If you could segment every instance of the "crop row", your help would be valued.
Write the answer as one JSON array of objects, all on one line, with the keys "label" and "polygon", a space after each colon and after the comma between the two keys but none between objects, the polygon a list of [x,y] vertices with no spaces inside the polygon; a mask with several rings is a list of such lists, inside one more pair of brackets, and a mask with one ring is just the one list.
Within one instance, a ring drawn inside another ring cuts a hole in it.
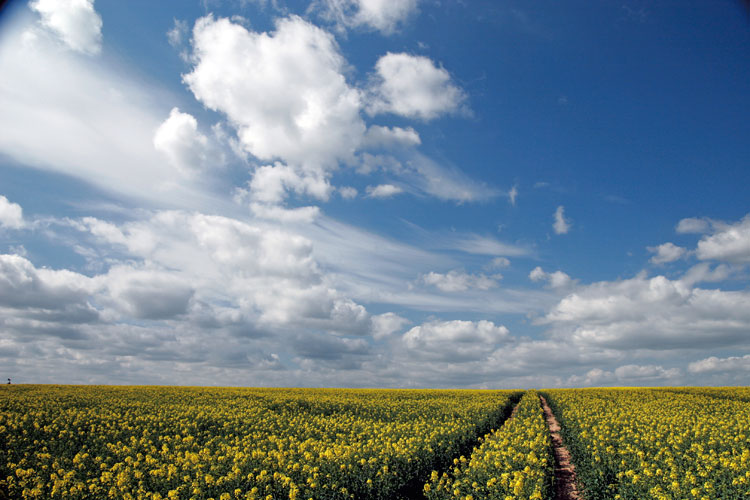
[{"label": "crop row", "polygon": [[516,408],[515,414],[501,428],[486,435],[468,459],[462,456],[454,461],[454,468],[440,475],[434,470],[431,479],[424,487],[424,493],[428,500],[460,499],[465,500],[479,499],[502,500],[509,498],[540,500],[549,498],[553,476],[553,458],[551,454],[549,431],[543,416],[538,393],[534,391],[527,391]]},{"label": "crop row", "polygon": [[0,390],[0,498],[23,499],[31,498],[202,499],[393,499],[414,488],[418,491],[432,470],[444,467],[506,417],[521,391],[434,391],[279,389],[221,389],[193,388],[16,386]]},{"label": "crop row", "polygon": [[586,500],[609,499],[674,499],[729,500],[750,498],[750,404],[742,399],[730,399],[733,390],[696,389],[683,391],[651,389],[592,389],[588,390],[555,390],[546,392],[548,402],[561,424],[565,443],[571,452]]}]

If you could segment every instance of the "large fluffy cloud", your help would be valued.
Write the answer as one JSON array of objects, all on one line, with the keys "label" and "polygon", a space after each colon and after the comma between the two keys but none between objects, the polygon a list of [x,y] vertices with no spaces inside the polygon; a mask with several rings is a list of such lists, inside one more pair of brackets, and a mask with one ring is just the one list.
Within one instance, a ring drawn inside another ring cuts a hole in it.
[{"label": "large fluffy cloud", "polygon": [[197,98],[211,109],[224,113],[236,128],[243,148],[256,157],[265,161],[279,159],[296,166],[315,171],[332,167],[339,161],[350,160],[365,131],[365,126],[360,116],[360,92],[348,84],[344,75],[346,64],[332,35],[296,16],[278,20],[274,33],[258,33],[225,19],[216,19],[209,16],[198,20],[193,31],[193,70],[182,77]]},{"label": "large fluffy cloud", "polygon": [[[146,317],[185,313],[190,299],[208,304],[222,303],[255,322],[262,328],[274,328],[298,326],[348,334],[362,334],[370,332],[369,316],[364,307],[343,296],[330,286],[312,255],[312,241],[296,234],[269,226],[248,223],[225,217],[169,211],[156,213],[149,219],[117,226],[94,218],[84,219],[82,227],[117,251],[174,271],[169,276],[149,271],[153,279],[146,280],[147,272],[117,279],[113,295],[129,307],[132,315]],[[157,301],[152,301],[154,310],[147,309],[148,299],[155,291],[170,290]]]},{"label": "large fluffy cloud", "polygon": [[63,309],[71,304],[83,305],[90,294],[95,288],[95,283],[89,278],[80,274],[65,270],[38,269],[27,259],[18,255],[6,254],[0,256],[0,306],[18,309],[41,309],[48,310]]},{"label": "large fluffy cloud", "polygon": [[630,279],[608,282],[602,282],[580,287],[565,297],[538,323],[550,325],[556,333],[581,344],[599,345],[628,350],[647,349],[699,348],[709,346],[740,345],[750,343],[750,293],[743,291],[726,291],[715,289],[706,289],[695,286],[696,282],[712,280],[712,271],[702,267],[687,273],[682,279],[671,280],[663,276],[648,277],[643,272]]},{"label": "large fluffy cloud", "polygon": [[101,50],[101,36],[102,19],[94,9],[94,0],[34,0],[28,5],[41,15],[41,24],[59,36],[64,43],[74,50],[89,54],[98,54]]},{"label": "large fluffy cloud", "polygon": [[707,373],[738,372],[750,372],[750,354],[742,356],[732,356],[721,358],[713,356],[693,362],[688,365],[688,370],[692,373],[702,374]]},{"label": "large fluffy cloud", "polygon": [[374,114],[387,112],[427,121],[447,113],[455,113],[461,110],[466,98],[465,93],[454,84],[448,71],[435,65],[429,58],[403,53],[387,53],[376,62],[376,73],[373,84],[371,101],[367,110]]},{"label": "large fluffy cloud", "polygon": [[388,54],[379,60],[370,90],[365,92],[347,82],[348,64],[331,34],[296,16],[277,19],[274,32],[255,32],[233,21],[209,16],[197,20],[193,32],[192,70],[182,78],[198,100],[208,107],[225,115],[236,131],[240,147],[263,165],[255,170],[249,193],[252,203],[265,205],[256,209],[268,212],[269,206],[281,204],[290,191],[326,201],[333,191],[330,180],[333,173],[341,164],[356,166],[363,175],[380,168],[399,178],[415,193],[460,202],[484,200],[496,196],[497,191],[467,178],[462,172],[438,164],[415,150],[421,141],[415,129],[374,125],[367,128],[360,112],[365,108],[372,114],[390,112],[425,120],[462,110],[466,95],[452,82],[448,72],[424,57],[401,54]]},{"label": "large fluffy cloud", "polygon": [[505,326],[484,320],[478,322],[456,320],[452,321],[433,321],[414,327],[403,335],[403,342],[417,356],[428,359],[458,362],[475,360],[484,358],[497,349],[498,345],[505,341],[509,338],[509,331]]}]

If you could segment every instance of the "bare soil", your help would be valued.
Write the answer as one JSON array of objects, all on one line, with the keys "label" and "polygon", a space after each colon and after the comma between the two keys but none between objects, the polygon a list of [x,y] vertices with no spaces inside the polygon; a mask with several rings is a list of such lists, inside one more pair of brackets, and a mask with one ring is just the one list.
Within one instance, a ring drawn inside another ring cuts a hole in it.
[{"label": "bare soil", "polygon": [[564,445],[560,432],[560,425],[547,403],[544,397],[540,395],[540,399],[542,404],[544,415],[550,432],[555,462],[555,473],[553,486],[554,490],[554,500],[582,500],[583,496],[578,491],[576,479],[575,467],[572,463],[570,454],[568,450]]}]

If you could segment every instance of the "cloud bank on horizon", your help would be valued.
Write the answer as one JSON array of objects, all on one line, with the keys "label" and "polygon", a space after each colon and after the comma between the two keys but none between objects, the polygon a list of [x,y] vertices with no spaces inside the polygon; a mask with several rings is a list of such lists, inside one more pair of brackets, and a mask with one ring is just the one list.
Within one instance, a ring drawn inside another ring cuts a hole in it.
[{"label": "cloud bank on horizon", "polygon": [[[654,7],[636,21],[614,6],[586,6],[597,22],[524,5],[496,9],[421,1],[319,0],[303,7],[291,2],[219,2],[129,9],[92,0],[11,2],[0,19],[0,311],[0,358],[10,377],[19,382],[187,384],[281,386],[500,387],[619,385],[750,384],[750,209],[744,188],[750,180],[748,129],[750,62],[742,54],[750,39],[730,10],[718,13],[735,45],[710,44],[717,23],[701,24],[695,47],[681,45],[680,30],[691,29],[690,20],[676,20]],[[720,61],[733,70],[705,76],[704,61]],[[696,76],[677,91],[670,70]],[[643,71],[654,77],[650,86],[633,91]],[[648,47],[648,58],[629,42],[636,36]],[[141,41],[130,35],[128,23],[139,23]],[[680,69],[661,67],[664,57],[680,62]],[[689,121],[678,104],[692,99]]]}]

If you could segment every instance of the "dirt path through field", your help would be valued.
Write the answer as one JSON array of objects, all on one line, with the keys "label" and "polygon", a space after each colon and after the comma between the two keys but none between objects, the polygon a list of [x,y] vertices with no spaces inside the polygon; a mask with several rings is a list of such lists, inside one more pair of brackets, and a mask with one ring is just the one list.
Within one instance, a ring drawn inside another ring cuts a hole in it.
[{"label": "dirt path through field", "polygon": [[553,448],[553,452],[555,459],[554,500],[583,500],[577,489],[575,468],[571,461],[570,453],[564,445],[560,433],[560,426],[558,422],[547,403],[546,399],[540,395],[540,399],[542,404],[544,415],[550,431]]}]

